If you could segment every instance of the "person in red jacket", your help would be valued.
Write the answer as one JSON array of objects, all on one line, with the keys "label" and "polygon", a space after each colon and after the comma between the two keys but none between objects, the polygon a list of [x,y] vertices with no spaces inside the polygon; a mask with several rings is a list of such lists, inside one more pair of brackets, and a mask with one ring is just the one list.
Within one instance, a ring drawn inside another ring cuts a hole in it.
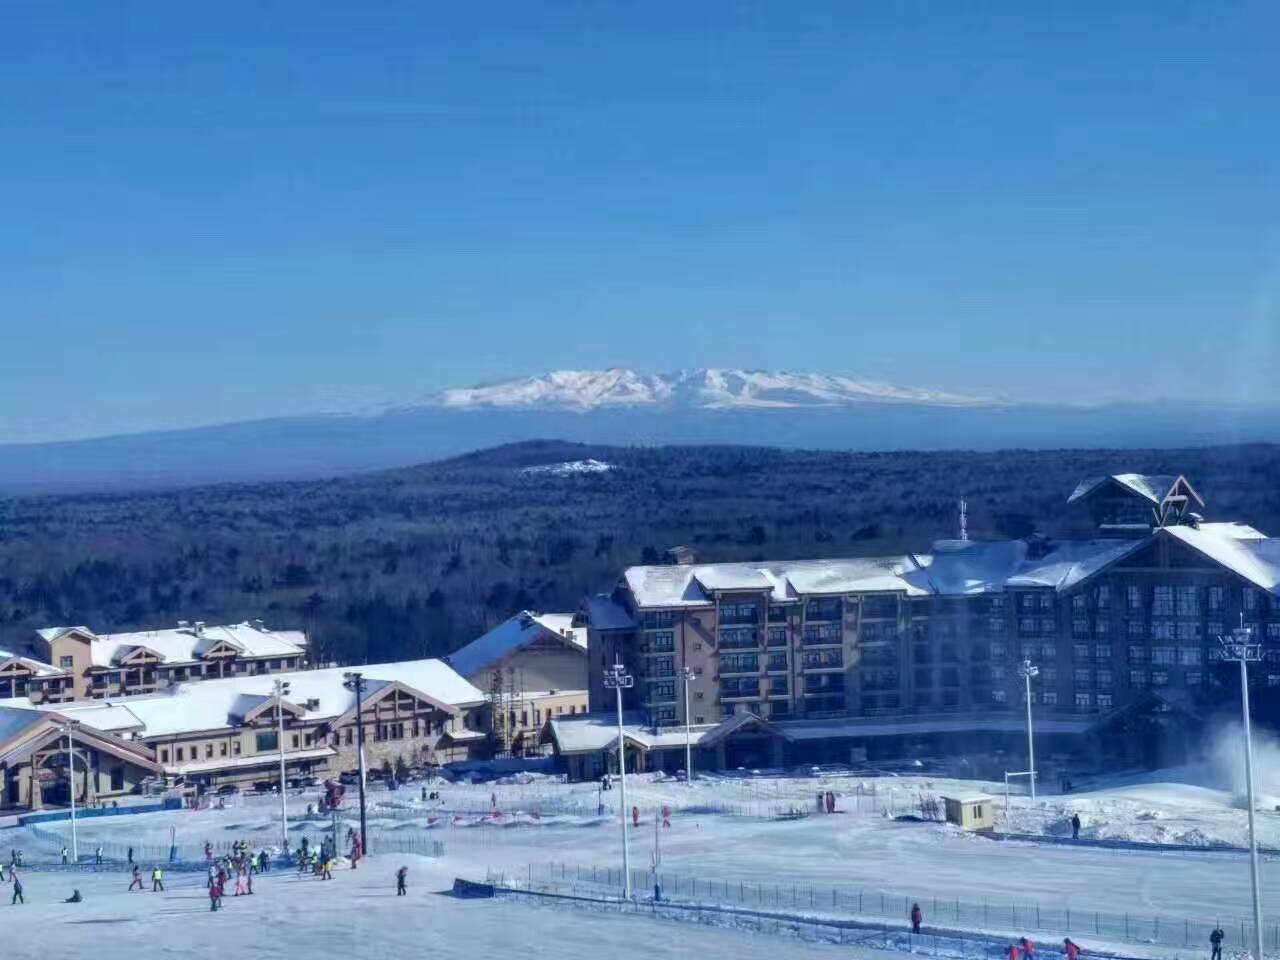
[{"label": "person in red jacket", "polygon": [[1068,960],[1078,960],[1080,952],[1080,948],[1069,938],[1064,938],[1064,954]]},{"label": "person in red jacket", "polygon": [[1019,960],[1020,956],[1020,951],[1017,944],[1010,944],[1008,947],[1006,952],[1007,960]]},{"label": "person in red jacket", "polygon": [[912,928],[912,934],[918,934],[921,932],[922,916],[922,912],[918,903],[914,903],[911,910],[910,917]]}]

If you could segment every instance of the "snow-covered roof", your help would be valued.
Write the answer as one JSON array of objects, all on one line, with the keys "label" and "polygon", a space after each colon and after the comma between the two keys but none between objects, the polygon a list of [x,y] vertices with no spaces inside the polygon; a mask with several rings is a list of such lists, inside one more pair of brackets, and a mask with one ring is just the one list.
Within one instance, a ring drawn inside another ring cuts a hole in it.
[{"label": "snow-covered roof", "polygon": [[461,675],[471,677],[538,639],[549,635],[560,640],[567,648],[581,652],[585,656],[587,649],[587,628],[573,626],[573,613],[552,613],[540,614],[524,611],[514,615],[447,657],[448,663]]},{"label": "snow-covered roof", "polygon": [[1181,480],[1193,498],[1203,506],[1203,501],[1182,475],[1148,475],[1133,473],[1125,473],[1105,476],[1088,478],[1080,482],[1068,499],[1069,504],[1087,496],[1107,482],[1113,481],[1142,497],[1157,506],[1163,503]]},{"label": "snow-covered roof", "polygon": [[46,715],[42,712],[15,706],[0,706],[0,744],[7,742],[25,730],[46,719]]},{"label": "snow-covered roof", "polygon": [[1252,528],[1228,524],[1203,524],[1199,528],[1188,526],[1171,526],[1163,528],[1163,532],[1182,542],[1262,589],[1274,593],[1280,585],[1280,539],[1260,538]]},{"label": "snow-covered roof", "polygon": [[[171,764],[166,764],[166,772],[181,775],[276,765],[279,761],[279,754],[274,752],[264,755],[254,755],[234,757],[222,757]],[[336,750],[328,746],[322,746],[293,750],[285,750],[286,761],[306,760],[327,758],[336,754]]]},{"label": "snow-covered roof", "polygon": [[91,644],[92,665],[96,667],[113,666],[135,649],[141,647],[154,651],[167,663],[195,662],[220,643],[228,644],[243,657],[288,657],[304,653],[307,643],[305,632],[291,630],[275,631],[246,622],[240,624],[204,626],[182,626],[164,630],[97,635]]},{"label": "snow-covered roof", "polygon": [[5,650],[0,649],[0,665],[12,662],[16,662],[38,676],[60,675],[63,671],[48,663],[31,657]]},{"label": "snow-covered roof", "polygon": [[122,702],[102,701],[85,701],[71,704],[51,704],[46,709],[53,710],[102,731],[116,733],[142,730],[144,726],[143,721]]},{"label": "snow-covered roof", "polygon": [[592,627],[600,630],[633,629],[636,625],[635,621],[626,608],[604,593],[587,597],[584,604],[588,619]]},{"label": "snow-covered roof", "polygon": [[[142,723],[141,737],[148,738],[221,728],[236,723],[246,710],[272,696],[276,679],[288,683],[290,688],[284,699],[300,708],[304,720],[332,719],[346,713],[355,707],[355,695],[344,687],[344,675],[353,667],[330,668],[180,683],[162,693],[112,699],[109,704],[126,709]],[[457,707],[484,702],[484,694],[440,660],[432,659],[361,666],[357,668],[367,680],[366,699],[387,685],[396,681],[437,701]],[[100,701],[50,705],[55,710],[103,730],[112,728],[99,723],[110,719],[99,713]]]},{"label": "snow-covered roof", "polygon": [[693,576],[694,567],[687,565],[632,566],[624,572],[625,581],[639,607],[669,607],[710,606],[713,602]]},{"label": "snow-covered roof", "polygon": [[1145,539],[1128,540],[1101,539],[1078,541],[1050,541],[1043,557],[1025,560],[1016,572],[1007,578],[1006,585],[1010,587],[1048,587],[1061,591],[1069,589],[1085,579],[1135,551],[1146,543]]}]

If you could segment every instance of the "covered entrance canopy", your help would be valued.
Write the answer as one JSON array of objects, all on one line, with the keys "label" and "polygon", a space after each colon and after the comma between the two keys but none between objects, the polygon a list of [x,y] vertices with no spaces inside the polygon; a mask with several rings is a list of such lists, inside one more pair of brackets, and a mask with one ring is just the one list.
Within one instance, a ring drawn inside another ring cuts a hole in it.
[{"label": "covered entrance canopy", "polygon": [[[73,722],[55,712],[0,706],[0,808],[39,809],[45,805],[67,803],[73,790],[78,802],[86,803],[133,793],[143,777],[163,773],[149,748]],[[68,755],[68,732],[72,750]]]}]

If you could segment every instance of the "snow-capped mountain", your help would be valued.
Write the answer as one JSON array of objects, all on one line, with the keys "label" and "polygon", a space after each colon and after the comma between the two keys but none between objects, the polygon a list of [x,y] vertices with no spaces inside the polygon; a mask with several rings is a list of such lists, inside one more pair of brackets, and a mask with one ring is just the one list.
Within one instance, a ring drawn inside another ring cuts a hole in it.
[{"label": "snow-capped mountain", "polygon": [[898,385],[837,375],[708,368],[680,371],[668,374],[643,374],[627,369],[616,368],[598,371],[568,370],[474,387],[447,389],[420,402],[394,408],[399,412],[425,407],[441,407],[451,409],[553,409],[585,412],[611,408],[736,409],[834,407],[871,403],[900,403],[956,407],[987,406],[995,402],[990,398]]}]

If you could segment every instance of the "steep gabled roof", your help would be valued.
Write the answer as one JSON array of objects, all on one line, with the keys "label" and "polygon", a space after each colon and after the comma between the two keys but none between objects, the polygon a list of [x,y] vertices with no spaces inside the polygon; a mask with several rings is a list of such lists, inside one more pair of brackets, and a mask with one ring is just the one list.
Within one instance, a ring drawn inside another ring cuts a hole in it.
[{"label": "steep gabled roof", "polygon": [[1154,506],[1160,506],[1177,489],[1185,489],[1188,495],[1202,507],[1205,503],[1183,475],[1148,475],[1133,473],[1126,473],[1090,478],[1082,481],[1068,498],[1068,504],[1088,496],[1105,484],[1112,482],[1147,500]]},{"label": "steep gabled roof", "polygon": [[448,656],[445,660],[461,675],[470,677],[491,667],[506,657],[542,638],[552,638],[561,642],[567,648],[586,655],[587,645],[586,628],[573,626],[573,615],[565,613],[536,614],[529,611],[522,611],[499,624],[478,638]]}]

